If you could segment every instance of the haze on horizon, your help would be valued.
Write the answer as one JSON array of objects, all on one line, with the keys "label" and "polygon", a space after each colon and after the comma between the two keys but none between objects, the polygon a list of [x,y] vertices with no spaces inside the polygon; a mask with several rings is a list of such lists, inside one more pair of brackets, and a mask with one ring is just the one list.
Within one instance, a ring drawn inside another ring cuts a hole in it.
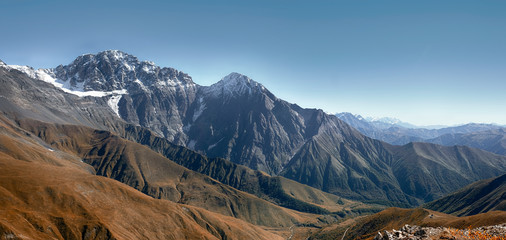
[{"label": "haze on horizon", "polygon": [[117,49],[136,56],[141,60],[150,60],[161,66],[173,67],[191,75],[196,83],[209,86],[231,72],[239,72],[263,84],[278,97],[303,107],[320,108],[330,113],[345,112],[374,117],[393,117],[417,125],[452,125],[472,122],[506,124],[506,1],[469,1],[465,0],[409,2],[403,1],[360,2],[352,1],[321,1],[317,4],[304,1],[262,1],[248,2],[226,1],[142,1],[73,1],[51,0],[42,2],[5,0],[0,2],[0,21],[4,23],[0,40],[0,59],[8,64],[27,65],[37,68],[46,68],[69,63],[79,55],[111,49]]}]

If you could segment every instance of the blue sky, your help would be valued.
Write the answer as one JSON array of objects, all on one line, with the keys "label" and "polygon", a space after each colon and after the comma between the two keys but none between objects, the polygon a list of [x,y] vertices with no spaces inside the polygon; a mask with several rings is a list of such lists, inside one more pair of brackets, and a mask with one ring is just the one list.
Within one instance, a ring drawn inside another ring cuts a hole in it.
[{"label": "blue sky", "polygon": [[330,113],[345,111],[373,117],[389,116],[420,125],[478,122],[506,124],[506,1],[387,1],[287,1],[281,0],[257,1],[74,1],[0,0],[0,19],[2,26],[0,41],[0,58],[8,64],[27,65],[45,68],[69,63],[77,56],[109,49],[118,49],[134,55],[143,60],[150,60],[161,66],[173,67],[190,74],[197,84],[210,85],[231,72],[243,73],[264,85],[279,97],[304,107],[320,108]]}]

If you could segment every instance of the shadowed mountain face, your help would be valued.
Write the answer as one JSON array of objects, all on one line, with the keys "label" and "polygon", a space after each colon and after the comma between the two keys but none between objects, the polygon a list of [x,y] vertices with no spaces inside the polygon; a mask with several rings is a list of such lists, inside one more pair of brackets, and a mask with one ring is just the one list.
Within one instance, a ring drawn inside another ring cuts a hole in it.
[{"label": "shadowed mountain face", "polygon": [[497,210],[506,211],[506,174],[498,177],[480,181],[473,183],[447,196],[424,205],[425,207],[433,210],[452,214],[460,216],[466,216]]},{"label": "shadowed mountain face", "polygon": [[[366,137],[336,117],[315,109],[304,109],[277,98],[260,84],[235,72],[210,87],[195,85],[188,76],[174,70],[160,68],[148,63],[138,61],[135,57],[116,51],[107,51],[99,54],[79,58],[69,65],[43,71],[49,76],[54,78],[69,90],[92,90],[104,92],[102,97],[76,97],[54,89],[50,91],[57,99],[41,90],[51,86],[40,81],[31,80],[25,75],[13,69],[1,68],[2,80],[9,90],[4,91],[7,101],[2,103],[1,110],[11,115],[51,121],[79,124],[119,132],[124,131],[118,122],[118,115],[125,121],[143,126],[177,144],[181,144],[211,157],[221,157],[269,174],[283,176],[328,192],[355,199],[374,201],[386,204],[414,205],[440,197],[474,181],[499,175],[506,170],[506,158],[468,148],[441,147],[431,144],[420,144],[397,147]],[[236,186],[243,184],[222,173],[238,165],[217,161],[195,161],[191,167],[186,163],[178,162],[183,165]],[[159,152],[164,149],[150,146],[154,143],[148,141],[143,144]],[[30,106],[31,101],[37,102],[37,108]],[[45,112],[43,117],[36,117],[41,110]],[[140,142],[139,138],[132,135],[132,140]]]}]

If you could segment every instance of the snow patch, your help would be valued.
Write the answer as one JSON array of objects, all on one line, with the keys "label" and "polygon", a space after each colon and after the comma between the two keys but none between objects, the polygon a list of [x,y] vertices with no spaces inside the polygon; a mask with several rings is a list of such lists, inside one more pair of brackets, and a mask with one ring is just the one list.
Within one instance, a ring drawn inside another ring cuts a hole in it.
[{"label": "snow patch", "polygon": [[206,108],[206,106],[204,102],[203,103],[203,98],[201,98],[203,97],[199,98],[199,107],[194,113],[192,120],[194,123],[197,120]]},{"label": "snow patch", "polygon": [[195,140],[191,140],[188,144],[187,147],[191,149],[195,149],[196,141]]},{"label": "snow patch", "polygon": [[127,90],[125,89],[109,91],[83,91],[83,83],[79,83],[75,86],[71,86],[70,81],[63,81],[59,79],[56,79],[52,70],[42,69],[34,70],[33,68],[26,66],[11,65],[7,65],[7,69],[14,69],[20,71],[24,73],[31,78],[40,80],[51,84],[65,92],[81,97],[91,96],[94,97],[101,97],[118,94],[126,94]]},{"label": "snow patch", "polygon": [[225,138],[221,138],[219,141],[213,144],[209,145],[208,150],[209,150],[217,146],[217,144],[218,144]]},{"label": "snow patch", "polygon": [[209,145],[208,150],[209,150],[213,148],[218,144],[216,142],[215,144]]},{"label": "snow patch", "polygon": [[133,66],[129,64],[126,62],[124,62],[123,65],[124,68],[129,71],[133,71],[135,70],[135,66]]},{"label": "snow patch", "polygon": [[156,64],[155,66],[153,62],[152,62],[146,61],[143,63],[148,63],[142,67],[142,71],[146,72],[147,73],[155,73],[156,71]]},{"label": "snow patch", "polygon": [[137,78],[134,82],[138,84],[143,90],[147,92],[148,91],[150,90],[143,84],[143,82],[138,79]]},{"label": "snow patch", "polygon": [[121,118],[120,114],[119,113],[119,102],[122,97],[122,95],[112,95],[107,102],[110,107],[117,116]]},{"label": "snow patch", "polygon": [[193,124],[188,124],[184,126],[182,127],[184,128],[182,128],[184,132],[187,132],[191,129],[192,125]]}]

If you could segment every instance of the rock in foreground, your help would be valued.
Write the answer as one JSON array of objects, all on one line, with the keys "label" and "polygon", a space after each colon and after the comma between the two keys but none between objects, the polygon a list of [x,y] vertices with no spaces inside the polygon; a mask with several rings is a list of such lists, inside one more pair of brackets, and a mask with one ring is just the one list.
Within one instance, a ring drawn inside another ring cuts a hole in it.
[{"label": "rock in foreground", "polygon": [[399,230],[385,231],[380,232],[375,236],[374,240],[393,240],[410,239],[414,240],[437,239],[498,239],[506,239],[506,224],[499,224],[501,225],[487,226],[471,229],[459,229],[443,227],[423,227],[406,225]]}]

